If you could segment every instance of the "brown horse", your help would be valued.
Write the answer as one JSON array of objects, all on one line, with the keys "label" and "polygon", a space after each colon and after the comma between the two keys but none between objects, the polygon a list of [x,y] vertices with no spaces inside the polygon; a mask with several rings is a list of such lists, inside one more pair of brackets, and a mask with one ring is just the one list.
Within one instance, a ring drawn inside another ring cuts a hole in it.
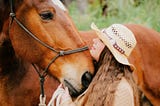
[{"label": "brown horse", "polygon": [[[38,78],[39,76],[44,78],[46,75],[46,73],[50,75],[46,78],[45,87],[45,93],[47,97],[47,101],[49,100],[53,92],[59,83],[56,79],[68,86],[71,95],[77,95],[83,91],[87,87],[91,81],[92,73],[93,75],[94,71],[91,55],[90,57],[89,51],[83,51],[86,50],[85,44],[80,37],[79,33],[75,27],[72,21],[68,15],[68,13],[64,6],[57,0],[14,0],[10,0],[10,4],[8,0],[0,0],[0,106],[37,106],[39,101],[40,89]],[[40,71],[38,76],[35,70]],[[36,69],[32,66],[33,63]],[[45,70],[45,72],[42,71]]]},{"label": "brown horse", "polygon": [[[130,63],[134,64],[136,68],[136,71],[133,72],[133,75],[135,80],[137,84],[140,89],[144,94],[151,102],[154,106],[160,106],[160,76],[159,78],[160,70],[160,33],[157,32],[153,30],[140,25],[131,24],[127,24],[129,25],[126,25],[134,34],[136,38],[137,42],[137,44],[130,57],[129,58]],[[87,31],[89,32],[81,32],[81,35],[87,44],[90,46],[93,44],[92,39],[97,37],[95,32],[91,31]]]}]

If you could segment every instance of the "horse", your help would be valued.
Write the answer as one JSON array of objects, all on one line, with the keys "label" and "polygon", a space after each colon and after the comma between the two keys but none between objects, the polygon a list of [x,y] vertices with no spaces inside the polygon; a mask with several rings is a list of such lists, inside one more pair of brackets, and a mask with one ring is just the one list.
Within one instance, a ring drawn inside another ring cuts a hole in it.
[{"label": "horse", "polygon": [[[133,32],[137,41],[137,44],[135,48],[129,57],[129,62],[135,66],[136,70],[132,74],[136,83],[140,90],[146,97],[154,106],[159,106],[160,104],[160,81],[159,73],[160,73],[160,50],[160,33],[150,28],[144,27],[143,25],[131,24],[123,24],[127,27]],[[96,33],[93,31],[81,31],[81,36],[84,41],[84,43],[85,41],[90,48],[94,42],[92,40],[97,37]]]},{"label": "horse", "polygon": [[46,102],[47,103],[51,97],[54,91],[60,82],[69,88],[69,91],[72,96],[78,95],[86,89],[91,81],[94,73],[94,66],[93,61],[89,53],[88,49],[80,36],[80,34],[76,28],[66,9],[63,5],[59,0],[0,0],[0,65],[0,106],[37,106],[39,102],[39,95],[41,94],[40,98],[44,100],[47,99]]},{"label": "horse", "polygon": [[[38,77],[39,77],[35,71],[35,68],[33,68],[32,63],[34,63],[38,69],[47,69],[47,74],[51,75],[46,78],[46,83],[50,83],[45,86],[47,98],[50,98],[52,90],[54,91],[55,87],[59,82],[53,78],[57,79],[69,87],[70,93],[74,95],[81,93],[89,84],[91,80],[91,77],[94,72],[92,60],[88,51],[85,51],[72,54],[65,55],[64,51],[58,52],[60,57],[55,60],[52,58],[56,56],[53,47],[57,50],[72,50],[83,47],[86,42],[88,46],[92,45],[92,39],[96,37],[96,33],[92,31],[86,32],[78,32],[67,12],[63,6],[53,0],[37,0],[25,0],[27,1],[19,0],[15,0],[14,9],[15,13],[10,14],[11,20],[9,17],[10,9],[9,1],[1,0],[0,3],[0,58],[0,79],[1,83],[0,88],[0,105],[9,105],[14,106],[27,105],[37,105],[39,96],[39,82],[37,81]],[[159,89],[159,84],[160,80],[158,76],[160,63],[158,62],[160,59],[159,55],[160,53],[160,41],[159,33],[147,28],[137,25],[125,25],[134,33],[138,43],[136,47],[129,58],[130,63],[134,64],[137,70],[133,72],[134,79],[141,90],[144,94],[151,102],[155,106],[160,104]],[[24,29],[14,20],[17,19],[26,26]],[[40,44],[41,41],[45,42],[45,47]],[[29,35],[34,35],[38,36],[34,39]],[[29,29],[29,31],[24,31],[25,28]],[[38,38],[40,41],[34,40]],[[153,50],[152,54],[149,53]],[[63,57],[60,55],[64,55]],[[33,34],[29,33],[32,32]],[[51,48],[52,50],[48,49]]]}]

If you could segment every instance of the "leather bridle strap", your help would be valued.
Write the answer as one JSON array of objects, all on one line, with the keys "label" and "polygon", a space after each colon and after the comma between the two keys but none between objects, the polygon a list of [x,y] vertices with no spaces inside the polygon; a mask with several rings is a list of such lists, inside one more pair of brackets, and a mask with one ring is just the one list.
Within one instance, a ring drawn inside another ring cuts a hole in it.
[{"label": "leather bridle strap", "polygon": [[[55,49],[49,45],[45,43],[38,38],[30,31],[16,18],[16,14],[15,13],[13,10],[13,0],[9,0],[10,2],[10,14],[11,20],[10,27],[15,19],[15,22],[31,37],[39,43],[45,47],[56,53],[57,55],[54,57],[53,58],[44,70],[43,73],[40,73],[37,68],[36,68],[34,64],[33,65],[38,74],[41,80],[41,78],[42,78],[43,81],[44,79],[47,74],[47,71],[50,66],[58,57],[71,54],[84,51],[89,49],[87,48],[89,47],[85,46],[81,48],[79,48],[72,50],[62,51],[64,50],[59,51]],[[44,93],[41,89],[42,93],[41,91],[42,96],[44,96]],[[45,83],[44,82],[44,81],[41,82]],[[43,87],[40,88],[43,89]],[[40,83],[41,81],[40,79]]]},{"label": "leather bridle strap", "polygon": [[[71,54],[83,51],[88,50],[88,48],[89,47],[85,46],[81,48],[78,48],[73,50],[63,51],[58,51],[54,49],[54,48],[43,42],[38,38],[30,31],[16,18],[16,15],[13,11],[13,9],[10,10],[12,10],[10,14],[10,18],[11,16],[12,20],[15,20],[18,25],[26,32],[30,35],[28,36],[32,36],[31,37],[42,45],[51,50],[55,52],[60,54],[60,56],[67,55],[67,54]],[[14,0],[9,0],[12,1]]]}]

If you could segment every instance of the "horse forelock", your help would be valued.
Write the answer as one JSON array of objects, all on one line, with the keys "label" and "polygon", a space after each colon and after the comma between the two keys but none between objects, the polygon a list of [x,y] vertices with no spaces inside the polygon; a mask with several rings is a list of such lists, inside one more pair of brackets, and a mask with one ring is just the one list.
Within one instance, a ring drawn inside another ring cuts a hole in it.
[{"label": "horse forelock", "polygon": [[66,11],[66,9],[62,2],[59,0],[51,0],[53,4],[54,4],[64,11]]}]

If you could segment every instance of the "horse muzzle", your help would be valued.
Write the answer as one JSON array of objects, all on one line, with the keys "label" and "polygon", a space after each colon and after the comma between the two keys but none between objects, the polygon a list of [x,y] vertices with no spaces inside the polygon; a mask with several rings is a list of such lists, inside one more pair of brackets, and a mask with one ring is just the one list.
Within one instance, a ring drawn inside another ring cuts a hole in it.
[{"label": "horse muzzle", "polygon": [[73,82],[66,79],[64,79],[64,85],[68,87],[70,95],[73,97],[76,97],[85,91],[88,87],[92,80],[93,75],[89,72],[88,71],[84,73],[81,78],[81,88],[77,88],[75,83],[74,85]]}]

